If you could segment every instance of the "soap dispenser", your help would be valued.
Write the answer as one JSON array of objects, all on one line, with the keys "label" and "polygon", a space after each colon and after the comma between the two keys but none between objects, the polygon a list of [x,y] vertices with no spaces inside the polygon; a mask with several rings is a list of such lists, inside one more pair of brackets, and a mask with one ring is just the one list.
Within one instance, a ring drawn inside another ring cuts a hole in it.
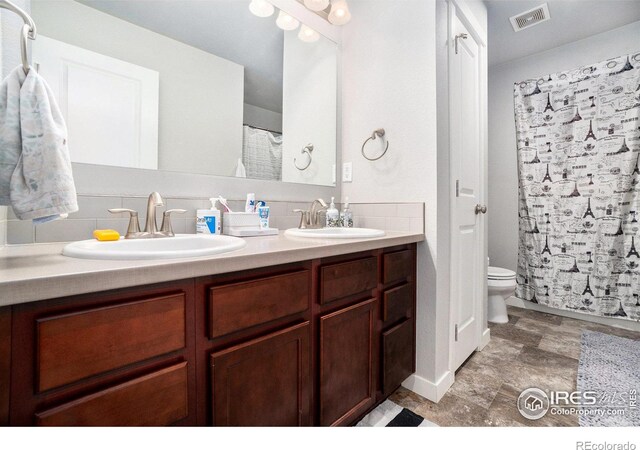
[{"label": "soap dispenser", "polygon": [[340,223],[342,227],[352,228],[353,226],[353,217],[351,209],[349,207],[349,198],[347,197],[346,196],[346,200],[342,210],[340,214]]},{"label": "soap dispenser", "polygon": [[340,217],[339,212],[336,207],[334,201],[334,197],[332,197],[330,205],[326,212],[326,226],[331,228],[335,227],[339,227],[340,223]]},{"label": "soap dispenser", "polygon": [[211,205],[210,209],[197,209],[196,230],[197,234],[221,234],[221,214],[216,205],[217,198],[210,198]]}]

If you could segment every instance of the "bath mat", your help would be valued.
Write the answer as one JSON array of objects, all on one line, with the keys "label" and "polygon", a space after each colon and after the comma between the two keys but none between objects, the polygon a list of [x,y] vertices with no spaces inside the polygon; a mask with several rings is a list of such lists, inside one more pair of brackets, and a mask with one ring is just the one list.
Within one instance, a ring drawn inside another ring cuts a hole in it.
[{"label": "bath mat", "polygon": [[591,331],[583,331],[581,342],[581,351],[578,370],[577,389],[582,392],[589,391],[596,391],[597,401],[596,407],[584,406],[580,412],[579,421],[580,426],[590,427],[597,426],[640,426],[640,403],[637,398],[640,387],[640,341],[615,336]]},{"label": "bath mat", "polygon": [[360,421],[355,425],[358,427],[437,427],[437,425],[429,421],[407,409],[400,406],[390,400],[386,400],[378,406]]}]

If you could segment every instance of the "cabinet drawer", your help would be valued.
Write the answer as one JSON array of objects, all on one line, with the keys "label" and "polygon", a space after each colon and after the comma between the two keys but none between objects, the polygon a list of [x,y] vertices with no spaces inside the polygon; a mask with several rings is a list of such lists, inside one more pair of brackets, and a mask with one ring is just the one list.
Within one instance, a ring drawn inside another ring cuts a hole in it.
[{"label": "cabinet drawer", "polygon": [[383,292],[383,305],[382,318],[384,322],[394,322],[402,318],[409,317],[409,312],[412,307],[412,290],[410,284],[405,284]]},{"label": "cabinet drawer", "polygon": [[187,386],[187,363],[183,362],[167,368],[59,406],[55,408],[36,414],[37,425],[44,426],[163,426],[172,424],[186,417],[188,413]]},{"label": "cabinet drawer", "polygon": [[297,272],[245,282],[209,288],[209,335],[211,339],[219,337],[257,325],[305,311],[309,308],[309,293],[310,273],[307,269]]},{"label": "cabinet drawer", "polygon": [[407,278],[412,275],[413,269],[413,258],[411,250],[408,249],[386,254],[383,255],[383,283],[387,284],[391,282]]},{"label": "cabinet drawer", "polygon": [[178,293],[134,302],[84,310],[72,313],[39,319],[36,321],[37,385],[40,392],[57,387],[153,357],[184,348],[185,344],[185,293]]},{"label": "cabinet drawer", "polygon": [[369,257],[362,259],[343,263],[327,265],[322,267],[320,276],[321,288],[320,303],[325,304],[352,295],[364,292],[373,289],[377,286],[377,257]]},{"label": "cabinet drawer", "polygon": [[382,334],[382,343],[383,357],[382,365],[383,393],[385,396],[390,394],[408,377],[414,372],[414,342],[413,321],[409,319],[383,333]]},{"label": "cabinet drawer", "polygon": [[212,388],[213,424],[217,426],[309,426],[311,422],[310,417],[311,380],[310,369],[310,330],[308,322],[273,333],[210,355]]}]

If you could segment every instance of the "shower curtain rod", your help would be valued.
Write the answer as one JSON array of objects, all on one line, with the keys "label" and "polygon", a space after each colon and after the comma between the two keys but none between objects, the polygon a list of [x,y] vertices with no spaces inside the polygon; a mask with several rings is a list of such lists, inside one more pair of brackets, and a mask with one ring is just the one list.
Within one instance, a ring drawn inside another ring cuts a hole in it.
[{"label": "shower curtain rod", "polygon": [[20,42],[21,46],[21,57],[23,69],[26,75],[30,69],[27,52],[27,39],[35,40],[37,33],[36,25],[32,18],[22,9],[10,1],[8,0],[0,0],[0,8],[8,10],[20,16],[24,22],[21,33],[21,38]]},{"label": "shower curtain rod", "polygon": [[260,130],[278,134],[282,134],[282,132],[259,127],[252,125],[244,123],[243,126],[248,126],[248,127]]}]

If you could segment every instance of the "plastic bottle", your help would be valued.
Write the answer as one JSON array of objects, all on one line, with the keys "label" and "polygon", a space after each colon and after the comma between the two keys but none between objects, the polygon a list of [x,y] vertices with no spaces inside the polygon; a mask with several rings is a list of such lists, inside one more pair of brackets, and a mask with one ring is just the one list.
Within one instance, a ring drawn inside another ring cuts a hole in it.
[{"label": "plastic bottle", "polygon": [[255,193],[248,193],[247,196],[245,206],[245,212],[248,213],[255,213],[256,211]]},{"label": "plastic bottle", "polygon": [[210,209],[197,209],[196,230],[197,234],[221,234],[221,213],[216,207],[217,198],[210,198],[211,205]]},{"label": "plastic bottle", "polygon": [[332,197],[330,205],[326,212],[326,226],[331,228],[340,226],[340,219],[339,212],[335,206],[334,197]]},{"label": "plastic bottle", "polygon": [[342,210],[340,214],[340,225],[343,227],[352,228],[353,226],[353,217],[352,212],[349,207],[349,198],[347,197],[346,196],[346,200]]}]

